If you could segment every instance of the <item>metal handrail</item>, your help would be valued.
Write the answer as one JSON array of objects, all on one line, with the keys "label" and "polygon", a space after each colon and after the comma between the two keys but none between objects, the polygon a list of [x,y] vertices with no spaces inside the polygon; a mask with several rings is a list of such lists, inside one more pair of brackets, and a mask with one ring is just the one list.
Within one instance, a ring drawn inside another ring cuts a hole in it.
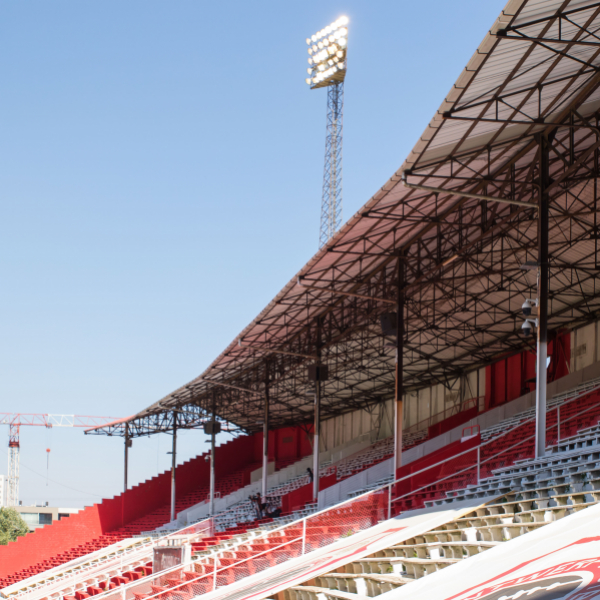
[{"label": "metal handrail", "polygon": [[[88,563],[96,560],[93,556],[84,560],[84,557],[78,557],[68,562],[45,571],[39,575],[39,581],[28,585],[26,589],[7,594],[5,593],[6,587],[0,594],[4,598],[19,598],[25,595],[31,594],[36,591],[38,586],[48,583],[47,579],[52,578],[51,583],[60,582],[65,580],[71,577],[75,577],[85,573],[90,570],[97,567],[103,562],[107,563],[116,559],[121,559],[126,555],[128,559],[131,554],[144,550],[153,545],[154,541],[150,540],[145,542],[137,542],[134,547],[129,547],[125,548],[121,551],[115,550],[111,551],[98,562]],[[69,567],[70,563],[78,561],[84,562],[79,569],[75,566]],[[27,580],[22,581],[7,587],[14,585],[24,584]],[[101,554],[106,548],[96,551]],[[58,575],[53,574],[54,571],[59,571]],[[76,568],[75,572],[70,569]]]},{"label": "metal handrail", "polygon": [[[403,430],[403,433],[414,433],[423,430],[432,425],[436,424],[449,417],[469,410],[468,404],[472,403],[473,407],[479,405],[479,401],[485,396],[479,396],[477,397],[470,398],[457,405],[453,406],[423,419]],[[451,411],[448,417],[433,421],[439,416]]]},{"label": "metal handrail", "polygon": [[[305,527],[304,523],[309,519],[313,519],[329,512],[337,511],[346,504],[352,503],[370,494],[378,493],[380,490],[374,490],[363,494],[357,497],[348,499],[331,507],[326,508],[273,529],[264,532],[259,535],[252,538],[253,543],[260,542],[260,540],[289,528],[303,525],[303,531],[305,531]],[[220,556],[223,553],[229,553],[234,551],[240,546],[247,544],[247,539],[227,548],[219,550],[208,558],[212,560],[218,560],[226,557]],[[124,595],[130,589],[150,580],[157,574],[153,574],[135,581],[120,586],[120,590]],[[182,565],[176,565],[160,572],[162,578],[163,577],[182,568]],[[101,600],[116,592],[114,590],[110,590],[94,596],[94,600]],[[204,577],[203,575],[196,579],[186,581],[185,584],[189,584]],[[244,560],[250,560],[256,556],[254,556]]]},{"label": "metal handrail", "polygon": [[[535,420],[535,416],[522,420],[518,424],[499,435],[489,440],[446,459],[403,477],[385,485],[377,489],[385,489],[389,487],[391,492],[392,486],[426,471],[470,452],[477,450],[479,459],[481,448],[495,442],[500,438],[531,421]],[[390,501],[392,503],[400,499],[452,477],[472,468],[486,463],[534,438],[535,434],[521,440],[515,444],[506,448],[499,453],[482,461],[476,462],[462,470],[458,471],[428,484]],[[576,394],[567,401],[559,404],[551,410],[560,410],[560,406],[564,406],[590,392],[600,389],[600,382],[586,390]],[[595,405],[578,412],[567,419],[563,424],[585,413],[598,408]],[[547,428],[547,432],[562,424],[558,422]]]},{"label": "metal handrail", "polygon": [[[376,494],[388,489],[388,515],[391,515],[391,507],[393,503],[401,499],[414,494],[426,488],[430,487],[473,468],[477,465],[478,473],[481,465],[486,463],[534,438],[534,434],[503,450],[498,454],[483,461],[480,460],[480,452],[482,448],[513,432],[514,430],[535,419],[535,416],[521,420],[517,425],[508,429],[499,435],[494,437],[487,441],[431,465],[420,470],[397,479],[380,487],[349,499],[343,502],[314,513],[308,517],[304,517],[300,519],[265,532],[253,538],[254,543],[267,536],[271,536],[284,529],[292,527],[299,523],[303,523],[303,531],[306,531],[306,523],[308,519],[314,518],[331,510],[338,510],[344,505],[358,500],[369,495]],[[477,452],[477,461],[465,468],[438,479],[423,486],[415,490],[409,492],[396,498],[392,498],[392,494],[393,486],[406,480],[456,459],[473,451]],[[565,401],[560,403],[552,409],[560,412],[560,407],[564,406],[593,391],[600,388],[600,382],[591,386],[587,386],[582,390],[578,390]],[[220,554],[223,552],[230,552],[234,551],[236,547],[247,543],[247,541],[242,541],[233,546],[219,551],[210,557],[216,563],[221,558]],[[567,419],[563,424],[585,413],[595,409],[595,405],[578,412]],[[124,594],[128,588],[138,585],[147,578],[143,578],[120,587]],[[162,571],[161,576],[168,575],[168,573],[181,568],[181,565]],[[181,585],[188,585],[208,575],[202,575],[201,577],[181,583]],[[260,553],[234,564],[238,565],[253,559],[262,554]],[[556,427],[560,427],[562,423],[558,422],[547,429],[549,432]],[[103,596],[114,593],[114,589],[99,595],[99,600]],[[173,533],[158,539],[155,543],[174,535],[178,533]],[[219,570],[219,572],[232,566],[229,565]],[[279,547],[291,544],[289,541]],[[297,541],[301,539],[304,541],[302,537],[292,541]],[[14,595],[10,597],[15,597],[18,595]],[[183,529],[188,529],[189,526]]]},{"label": "metal handrail", "polygon": [[[42,598],[50,593],[43,589],[44,584],[61,584],[66,583],[71,579],[79,579],[91,570],[98,569],[104,563],[109,563],[113,561],[119,561],[119,570],[132,563],[147,558],[150,550],[162,544],[170,538],[187,535],[191,538],[195,537],[205,531],[197,531],[186,534],[185,532],[192,528],[197,528],[203,524],[213,520],[209,518],[200,522],[169,533],[157,538],[142,543],[136,542],[133,547],[129,547],[120,552],[111,551],[99,560],[91,556],[88,561],[95,561],[90,564],[85,564],[75,571],[70,570],[69,563],[79,560],[83,557],[74,560],[49,570],[40,575],[40,581],[35,583],[36,587],[32,587],[33,583],[22,590],[7,594],[3,590],[2,597],[11,599],[27,597],[31,600],[36,597],[36,592],[40,593]],[[61,572],[63,573],[54,575],[53,572]],[[51,577],[53,581],[46,581]],[[104,549],[97,551],[101,553]]]},{"label": "metal handrail", "polygon": [[[231,568],[239,566],[246,562],[253,560],[263,555],[283,547],[299,541],[304,541],[305,533],[304,529],[303,535],[294,539],[273,547],[237,562],[217,569],[216,566],[218,559],[214,558],[214,569],[212,573],[206,573],[195,579],[184,581],[180,584],[168,588],[169,593],[181,587],[196,583],[205,578],[212,577],[213,579],[213,592],[216,588],[216,584],[217,574]],[[150,600],[159,596],[165,593],[163,590],[154,594],[146,596],[144,600]],[[182,568],[180,564],[178,568]]]},{"label": "metal handrail", "polygon": [[[312,515],[309,518],[325,513],[332,509],[337,509],[347,503],[351,502],[368,495],[381,492],[389,488],[391,490],[392,486],[431,469],[446,463],[470,452],[476,451],[480,452],[482,448],[509,434],[526,423],[535,419],[535,417],[530,417],[520,421],[517,425],[508,429],[499,435],[494,437],[489,440],[462,452],[461,452],[420,470],[395,480],[378,488],[371,490],[330,507],[323,509]],[[564,406],[584,395],[590,392],[600,388],[600,382],[582,392],[576,392],[566,401],[557,406]],[[429,483],[423,487],[428,487],[445,480],[464,471],[463,470],[444,477]],[[536,436],[531,436],[524,440],[520,440],[518,443],[503,450],[500,455]],[[291,523],[270,531],[254,538],[255,540],[265,535],[280,530],[293,524]],[[591,410],[596,407],[590,407],[572,416],[568,420],[573,419],[582,414]],[[484,464],[496,457],[490,457],[479,464]],[[230,551],[237,546],[234,546],[222,551]],[[476,463],[466,468],[467,470],[474,467]],[[413,490],[408,495],[415,493],[420,490]],[[546,430],[551,430],[557,425],[553,425]],[[240,545],[246,543],[241,541]]]}]

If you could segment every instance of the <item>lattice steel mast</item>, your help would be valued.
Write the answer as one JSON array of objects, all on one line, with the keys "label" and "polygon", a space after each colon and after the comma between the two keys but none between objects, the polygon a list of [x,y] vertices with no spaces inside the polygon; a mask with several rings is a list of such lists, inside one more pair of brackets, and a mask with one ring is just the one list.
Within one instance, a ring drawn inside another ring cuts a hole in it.
[{"label": "lattice steel mast", "polygon": [[327,100],[327,125],[325,155],[324,178],[323,184],[319,247],[324,246],[340,226],[342,221],[342,146],[344,81],[329,86]]},{"label": "lattice steel mast", "polygon": [[20,460],[20,450],[19,433],[20,425],[11,423],[10,426],[9,437],[8,470],[7,493],[7,507],[14,507],[18,505],[19,495],[19,482]]},{"label": "lattice steel mast", "polygon": [[319,242],[319,247],[324,246],[340,226],[342,221],[342,147],[344,82],[346,71],[347,31],[348,17],[340,17],[339,19],[306,40],[309,47],[309,63],[307,83],[313,88],[328,87],[325,159]]}]

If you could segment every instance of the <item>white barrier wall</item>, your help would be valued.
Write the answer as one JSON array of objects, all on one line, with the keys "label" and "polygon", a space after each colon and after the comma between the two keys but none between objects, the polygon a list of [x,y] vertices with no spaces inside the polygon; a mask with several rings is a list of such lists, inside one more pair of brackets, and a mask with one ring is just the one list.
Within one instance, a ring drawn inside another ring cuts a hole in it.
[{"label": "white barrier wall", "polygon": [[[404,395],[403,409],[405,429],[460,405],[467,399],[479,397],[485,395],[485,369],[480,369],[460,378],[449,380],[447,388],[440,384]],[[351,412],[326,420],[321,424],[320,452],[349,443],[360,436],[368,435],[372,443],[391,436],[393,432],[393,398],[372,407],[371,411],[362,410]],[[423,422],[423,428],[428,426]],[[433,423],[437,422],[434,418]]]}]

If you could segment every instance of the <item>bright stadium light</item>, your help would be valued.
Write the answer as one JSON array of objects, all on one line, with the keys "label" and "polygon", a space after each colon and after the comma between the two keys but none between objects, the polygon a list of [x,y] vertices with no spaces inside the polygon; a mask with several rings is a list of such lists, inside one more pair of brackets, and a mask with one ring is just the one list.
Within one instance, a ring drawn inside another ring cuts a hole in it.
[{"label": "bright stadium light", "polygon": [[324,247],[342,224],[342,141],[343,119],[343,91],[347,65],[346,54],[349,18],[342,16],[326,27],[306,39],[309,56],[306,83],[311,89],[327,88],[327,126],[324,175],[322,193],[321,220],[319,238],[319,247]]},{"label": "bright stadium light", "polygon": [[[347,27],[349,20],[345,15],[338,19],[306,40],[309,54],[312,62],[308,62],[313,66],[312,77],[305,79],[312,89],[330,86],[344,81],[346,73],[346,51],[348,31]],[[328,64],[328,59],[332,56],[336,56],[339,60],[339,64],[343,65],[342,69],[338,67],[332,68],[332,64]],[[326,77],[317,76],[323,72],[327,73]]]}]

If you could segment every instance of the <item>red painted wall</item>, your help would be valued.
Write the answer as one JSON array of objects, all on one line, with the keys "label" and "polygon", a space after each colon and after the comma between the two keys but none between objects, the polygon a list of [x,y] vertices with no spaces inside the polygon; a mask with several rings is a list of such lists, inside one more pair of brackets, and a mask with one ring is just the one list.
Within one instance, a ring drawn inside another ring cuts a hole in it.
[{"label": "red painted wall", "polygon": [[[476,451],[466,452],[477,447],[481,442],[481,438],[478,434],[463,442],[459,440],[408,464],[396,470],[396,479],[407,478],[395,485],[393,492],[395,496],[400,496],[434,482],[439,479],[465,468],[477,461]],[[448,461],[443,464],[429,469],[413,477],[406,477],[443,461]],[[462,454],[456,460],[447,460],[458,454]]]},{"label": "red painted wall", "polygon": [[445,419],[433,425],[428,428],[428,439],[438,436],[476,417],[478,413],[478,406],[472,408],[461,412]]},{"label": "red painted wall", "polygon": [[[0,577],[4,577],[57,555],[72,548],[84,544],[156,510],[170,503],[170,470],[131,488],[125,493],[86,508],[75,515],[39,529],[6,546],[0,546]],[[261,433],[250,436],[243,436],[216,448],[216,479],[261,461],[263,450],[263,437]],[[312,426],[302,428],[298,426],[271,431],[269,437],[269,457],[277,463],[290,463],[312,454]],[[181,497],[207,483],[209,478],[209,463],[203,454],[178,466],[176,476],[177,496]],[[247,469],[243,485],[249,484],[251,469]],[[321,485],[331,485],[326,479]],[[300,497],[293,502],[302,502]]]},{"label": "red painted wall", "polygon": [[321,477],[319,481],[319,490],[321,491],[326,489],[337,483],[337,473],[335,472],[328,476]]},{"label": "red painted wall", "polygon": [[116,506],[114,499],[87,508],[79,513],[39,529],[5,546],[0,546],[0,576],[3,577],[47,559],[61,552],[85,543],[102,535],[104,524],[112,524],[116,521],[120,525],[120,510],[116,511]]},{"label": "red painted wall", "polygon": [[[535,350],[527,350],[517,355],[506,358],[486,367],[485,410],[489,409],[513,400],[535,389],[535,363],[536,357]],[[570,331],[558,331],[548,343],[548,356],[552,358],[547,373],[548,382],[554,381],[568,374],[568,367],[570,359]]]},{"label": "red painted wall", "polygon": [[[103,535],[143,516],[170,502],[170,470],[133,487],[123,494],[86,508],[78,513],[39,529],[5,546],[0,546],[0,577],[12,574]],[[216,476],[221,477],[226,475],[256,461],[253,449],[255,436],[243,436],[216,448]],[[183,496],[209,481],[209,464],[202,455],[177,466],[177,494]],[[247,477],[249,484],[250,472]]]},{"label": "red painted wall", "polygon": [[284,495],[281,500],[282,502],[281,508],[283,513],[288,513],[303,508],[305,505],[313,500],[313,485],[309,483]]},{"label": "red painted wall", "polygon": [[[287,427],[269,431],[268,453],[269,461],[275,461],[277,471],[284,466],[297,461],[304,457],[312,454],[312,426],[297,427]],[[261,433],[253,436],[252,450],[257,462],[262,462],[263,450],[263,434]]]}]

